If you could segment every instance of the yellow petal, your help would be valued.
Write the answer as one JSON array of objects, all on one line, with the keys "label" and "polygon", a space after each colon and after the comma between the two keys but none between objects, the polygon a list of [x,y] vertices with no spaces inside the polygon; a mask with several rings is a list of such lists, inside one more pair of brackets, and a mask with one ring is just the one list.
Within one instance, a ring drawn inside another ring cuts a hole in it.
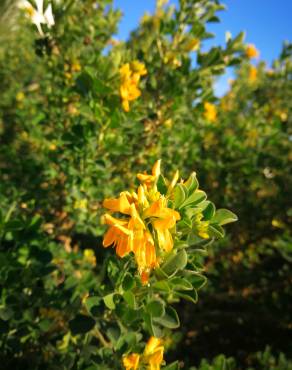
[{"label": "yellow petal", "polygon": [[125,214],[130,214],[130,204],[127,197],[125,193],[121,193],[120,197],[117,199],[105,199],[103,203],[103,207],[115,212],[119,212]]},{"label": "yellow petal", "polygon": [[110,227],[106,233],[105,234],[103,240],[103,245],[104,247],[108,247],[114,243],[115,243],[118,237],[116,229],[114,227]]},{"label": "yellow petal", "polygon": [[136,353],[132,353],[132,354],[123,357],[123,366],[124,366],[126,370],[137,370],[139,365],[140,355]]},{"label": "yellow petal", "polygon": [[114,217],[109,214],[105,214],[103,217],[105,224],[113,226],[114,225],[120,225],[124,226],[127,225],[128,221],[123,219],[119,219]]},{"label": "yellow petal", "polygon": [[158,178],[160,176],[161,172],[161,159],[160,159],[156,161],[152,169],[152,175],[156,178]]},{"label": "yellow petal", "polygon": [[129,112],[130,110],[129,101],[127,100],[123,100],[122,102],[122,106],[125,112]]},{"label": "yellow petal", "polygon": [[179,171],[177,170],[174,175],[172,180],[168,188],[168,191],[172,190],[176,184],[179,178]]},{"label": "yellow petal", "polygon": [[141,184],[138,189],[138,203],[144,207],[148,207],[149,205],[149,203],[145,194],[145,190],[143,186]]},{"label": "yellow petal", "polygon": [[131,252],[131,245],[129,241],[129,239],[132,237],[125,234],[122,234],[119,239],[118,244],[117,242],[116,254],[120,257],[122,258]]},{"label": "yellow petal", "polygon": [[150,368],[148,369],[153,370],[160,370],[160,366],[163,361],[163,356],[164,348],[162,347],[160,347],[156,352],[149,356],[148,360]]},{"label": "yellow petal", "polygon": [[152,335],[148,341],[145,347],[144,354],[146,356],[148,356],[154,353],[158,348],[162,346],[162,340],[159,338],[153,337]]},{"label": "yellow petal", "polygon": [[168,229],[162,230],[164,229],[157,229],[157,235],[159,247],[167,252],[171,251],[173,247],[173,241],[172,236]]},{"label": "yellow petal", "polygon": [[129,222],[129,228],[133,230],[140,229],[145,229],[145,225],[138,212],[134,204],[132,204],[131,207],[131,218]]}]

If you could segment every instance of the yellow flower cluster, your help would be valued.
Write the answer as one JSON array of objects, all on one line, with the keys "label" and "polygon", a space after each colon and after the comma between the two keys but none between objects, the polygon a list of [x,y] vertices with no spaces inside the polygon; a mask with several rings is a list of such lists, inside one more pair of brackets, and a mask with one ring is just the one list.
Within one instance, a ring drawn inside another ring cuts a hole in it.
[{"label": "yellow flower cluster", "polygon": [[120,91],[120,95],[122,102],[122,106],[127,113],[130,109],[129,102],[137,99],[141,94],[141,92],[138,86],[141,76],[147,75],[147,71],[144,64],[138,61],[132,61],[134,62],[124,64],[120,69],[120,76],[121,80]]},{"label": "yellow flower cluster", "polygon": [[[168,199],[157,190],[157,182],[160,175],[160,159],[153,165],[152,174],[139,173],[137,177],[141,183],[136,192],[122,192],[118,199],[104,199],[103,206],[112,212],[117,212],[125,217],[117,219],[108,213],[104,215],[104,222],[110,226],[104,237],[103,242],[104,247],[115,246],[117,255],[122,258],[132,252],[134,253],[139,272],[141,276],[142,283],[147,283],[150,271],[159,265],[159,256],[164,252],[169,252],[173,247],[173,242],[172,231],[180,218],[180,214],[176,211],[168,207]],[[178,174],[177,172],[169,187],[169,191],[173,188],[178,179]]]},{"label": "yellow flower cluster", "polygon": [[163,357],[164,347],[161,340],[155,337],[151,337],[147,343],[144,351],[142,355],[140,355],[137,353],[132,353],[128,355],[123,357],[123,364],[126,370],[135,370],[139,369],[139,366],[142,365],[144,369],[145,367],[150,370],[160,370],[160,366],[163,361]]},{"label": "yellow flower cluster", "polygon": [[259,56],[259,52],[256,48],[255,46],[256,45],[251,44],[247,45],[245,52],[247,57],[251,59],[253,58],[257,58]]},{"label": "yellow flower cluster", "polygon": [[208,221],[202,221],[203,215],[204,214],[200,213],[198,214],[197,214],[194,220],[194,226],[197,231],[199,236],[204,239],[208,239],[210,237],[208,233],[209,223]]},{"label": "yellow flower cluster", "polygon": [[204,116],[206,119],[207,120],[211,122],[215,122],[217,118],[217,108],[214,104],[207,102],[205,102],[204,105]]}]

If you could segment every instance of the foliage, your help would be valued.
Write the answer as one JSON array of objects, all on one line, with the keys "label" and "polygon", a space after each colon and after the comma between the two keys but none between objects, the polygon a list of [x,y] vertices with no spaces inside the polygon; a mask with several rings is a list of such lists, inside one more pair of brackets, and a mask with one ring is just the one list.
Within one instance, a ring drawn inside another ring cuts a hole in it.
[{"label": "foliage", "polygon": [[[197,364],[203,355],[210,358],[221,352],[230,355],[219,339],[210,352],[207,344],[194,356],[191,329],[204,333],[218,299],[234,305],[244,300],[248,317],[254,313],[249,307],[258,303],[262,317],[281,316],[280,327],[289,332],[291,305],[290,273],[291,261],[291,206],[288,195],[291,188],[291,45],[286,45],[270,71],[262,62],[255,66],[250,59],[258,56],[255,48],[244,44],[242,33],[233,38],[227,33],[225,45],[206,48],[205,43],[211,36],[207,24],[219,21],[218,13],[225,8],[216,0],[181,0],[176,8],[159,0],[154,14],[146,14],[125,43],[114,38],[122,12],[114,8],[111,0],[53,0],[44,2],[43,11],[52,6],[54,25],[42,18],[41,33],[27,13],[3,1],[3,19],[11,25],[7,35],[0,29],[0,133],[1,137],[0,156],[0,269],[1,283],[0,326],[1,364],[12,369],[104,369],[135,368],[137,363],[152,368],[178,369],[182,360],[188,369]],[[237,76],[226,95],[219,100],[214,94],[214,82],[229,68],[236,68]],[[211,366],[207,360],[200,365],[202,369],[232,368],[237,361],[219,356]],[[274,367],[286,366],[286,359],[275,360],[269,350],[255,365],[265,369],[271,360]],[[225,209],[217,209],[207,198],[206,192],[215,204],[232,209],[239,217],[239,222],[230,227],[226,236],[222,226],[236,220],[236,215]],[[143,172],[159,158],[163,158],[165,177],[161,174],[157,161],[150,176]],[[115,243],[117,256],[102,243],[108,247]],[[206,193],[200,189],[194,168]],[[219,322],[232,322],[232,315]],[[140,188],[134,177],[139,172]],[[242,318],[235,309],[236,320]],[[198,301],[198,291],[204,286]],[[206,288],[206,274],[210,282]],[[291,354],[288,344],[284,349]],[[123,207],[129,203],[130,211]]]}]

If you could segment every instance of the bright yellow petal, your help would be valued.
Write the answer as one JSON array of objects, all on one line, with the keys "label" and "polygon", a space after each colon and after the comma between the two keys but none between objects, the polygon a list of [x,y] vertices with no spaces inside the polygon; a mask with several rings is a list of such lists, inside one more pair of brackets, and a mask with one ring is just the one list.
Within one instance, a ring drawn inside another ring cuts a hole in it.
[{"label": "bright yellow petal", "polygon": [[149,205],[149,203],[145,194],[145,190],[143,186],[141,184],[138,189],[138,204],[143,206],[144,207],[148,207]]},{"label": "bright yellow petal", "polygon": [[127,225],[128,221],[123,219],[119,219],[114,217],[109,214],[105,214],[103,217],[105,224],[113,226],[114,225],[120,225],[124,226]]},{"label": "bright yellow petal", "polygon": [[159,247],[167,252],[171,251],[173,247],[173,241],[172,236],[168,229],[162,230],[164,229],[157,229],[157,235]]},{"label": "bright yellow petal", "polygon": [[117,231],[114,227],[110,227],[106,233],[105,234],[103,240],[103,245],[104,247],[108,247],[114,243],[115,243],[118,237],[117,232]]},{"label": "bright yellow petal", "polygon": [[158,349],[151,355],[150,355],[148,359],[149,365],[149,369],[152,370],[160,370],[160,366],[163,361],[163,354],[164,350],[163,346]]},{"label": "bright yellow petal", "polygon": [[146,356],[148,356],[154,353],[158,348],[162,346],[162,340],[159,338],[153,337],[152,335],[148,341],[145,347],[144,354]]},{"label": "bright yellow petal", "polygon": [[175,186],[179,178],[179,171],[177,170],[174,175],[172,180],[168,188],[168,191],[172,190]]},{"label": "bright yellow petal", "polygon": [[131,218],[129,222],[129,228],[133,230],[140,229],[145,229],[145,225],[138,212],[134,204],[132,204],[131,207]]},{"label": "bright yellow petal", "polygon": [[123,100],[122,102],[122,106],[125,112],[129,112],[130,110],[129,101],[127,100]]},{"label": "bright yellow petal", "polygon": [[105,199],[103,203],[103,207],[115,212],[119,212],[125,214],[130,214],[130,204],[127,197],[125,193],[121,193],[119,198],[117,199]]},{"label": "bright yellow petal", "polygon": [[158,178],[160,176],[161,172],[161,161],[160,159],[156,161],[152,169],[152,175],[156,178]]},{"label": "bright yellow petal", "polygon": [[132,353],[132,354],[123,357],[123,366],[124,366],[126,370],[137,370],[139,365],[140,355],[136,353]]},{"label": "bright yellow petal", "polygon": [[120,237],[118,243],[117,241],[117,246],[116,251],[117,255],[122,258],[131,252],[131,245],[129,239],[130,241],[131,236],[130,236],[123,234]]}]

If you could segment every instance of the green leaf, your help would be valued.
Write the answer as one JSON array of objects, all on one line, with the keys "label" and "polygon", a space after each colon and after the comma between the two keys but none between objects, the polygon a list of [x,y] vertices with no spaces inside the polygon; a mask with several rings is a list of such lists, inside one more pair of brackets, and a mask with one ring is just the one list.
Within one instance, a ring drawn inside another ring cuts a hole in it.
[{"label": "green leaf", "polygon": [[73,320],[69,321],[69,327],[73,335],[82,334],[84,334],[88,332],[93,328],[95,324],[95,320],[92,318],[91,317],[79,314]]},{"label": "green leaf", "polygon": [[177,313],[172,307],[167,307],[163,316],[158,319],[155,319],[154,321],[165,327],[170,329],[174,329],[179,327],[180,323]]},{"label": "green leaf", "polygon": [[187,191],[185,187],[181,184],[177,184],[174,189],[174,204],[175,208],[179,208],[180,206],[185,200],[187,196]]},{"label": "green leaf", "polygon": [[167,192],[167,188],[165,180],[163,176],[161,175],[160,175],[157,182],[157,188],[160,193],[165,195]]},{"label": "green leaf", "polygon": [[104,302],[107,307],[112,310],[114,310],[116,306],[114,300],[115,293],[110,293],[112,294],[109,294],[103,297]]},{"label": "green leaf", "polygon": [[93,315],[95,316],[96,315],[99,313],[100,309],[101,298],[99,297],[88,297],[85,301],[85,305],[88,311],[89,312]]},{"label": "green leaf", "polygon": [[78,77],[76,81],[76,84],[77,90],[82,94],[86,96],[91,89],[93,84],[93,79],[91,75],[87,72],[82,72]]},{"label": "green leaf", "polygon": [[192,290],[193,288],[192,284],[187,280],[183,278],[175,277],[170,280],[170,283],[173,290]]},{"label": "green leaf", "polygon": [[[152,336],[159,337],[162,335],[162,332],[158,325],[153,320],[151,315],[147,313],[146,312],[143,316],[144,322],[147,329]],[[159,318],[159,324],[161,319],[162,318]]]},{"label": "green leaf", "polygon": [[164,263],[161,267],[162,270],[169,276],[176,272],[178,270],[183,270],[187,263],[187,254],[185,250],[186,249],[181,249],[177,254],[176,251],[172,252]]},{"label": "green leaf", "polygon": [[203,211],[204,220],[208,220],[208,221],[212,219],[212,217],[214,217],[216,210],[215,205],[211,202],[208,201],[207,203],[208,203],[206,207]]},{"label": "green leaf", "polygon": [[135,308],[136,304],[136,302],[135,295],[130,291],[126,291],[125,293],[124,291],[123,297],[126,302],[131,308]]},{"label": "green leaf", "polygon": [[163,370],[179,370],[180,368],[179,362],[177,361],[174,362],[164,367],[163,366]]},{"label": "green leaf", "polygon": [[158,268],[155,268],[154,273],[157,279],[159,280],[163,280],[169,277],[168,276],[160,267],[156,267]]},{"label": "green leaf", "polygon": [[170,292],[171,289],[167,280],[156,281],[152,286],[154,290],[155,289],[159,291],[166,292]]},{"label": "green leaf", "polygon": [[238,220],[238,217],[232,212],[226,209],[220,209],[216,211],[215,215],[212,219],[212,224],[215,223],[221,225],[223,225],[234,222]]},{"label": "green leaf", "polygon": [[124,276],[124,278],[122,284],[122,286],[123,290],[128,291],[126,290],[130,290],[134,288],[136,284],[135,279],[133,276],[128,273]]},{"label": "green leaf", "polygon": [[207,198],[207,196],[205,192],[201,190],[197,190],[192,194],[183,202],[179,208],[180,209],[184,207],[189,205],[193,206],[197,205],[202,202],[206,200]]},{"label": "green leaf", "polygon": [[223,238],[225,234],[225,232],[223,228],[220,225],[216,224],[210,224],[208,228],[208,233],[210,237],[221,238]]},{"label": "green leaf", "polygon": [[146,307],[146,311],[153,317],[160,317],[164,315],[165,313],[165,305],[163,301],[161,300],[156,299],[149,302]]},{"label": "green leaf", "polygon": [[197,190],[199,185],[198,181],[196,177],[196,173],[194,171],[190,176],[186,182],[184,182],[184,185],[188,191],[188,194],[190,194]]},{"label": "green leaf", "polygon": [[179,297],[189,301],[193,303],[197,303],[198,299],[198,295],[196,290],[194,289],[190,291],[180,292],[176,292],[175,295]]}]

